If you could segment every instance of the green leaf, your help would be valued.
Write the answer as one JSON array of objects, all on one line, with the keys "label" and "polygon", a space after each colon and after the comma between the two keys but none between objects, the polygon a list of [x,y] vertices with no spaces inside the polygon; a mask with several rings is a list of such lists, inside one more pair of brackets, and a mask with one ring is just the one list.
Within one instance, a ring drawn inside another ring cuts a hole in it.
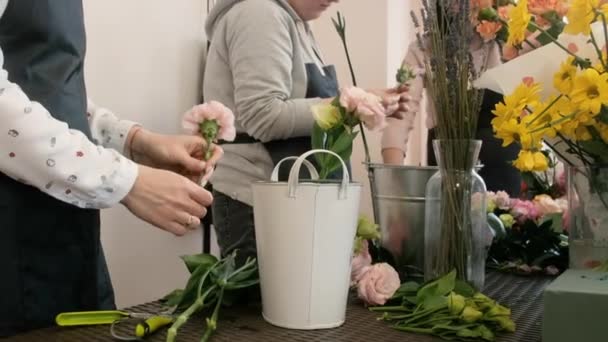
[{"label": "green leaf", "polygon": [[231,283],[225,286],[226,290],[233,290],[240,289],[248,287],[255,285],[259,283],[259,279],[252,279],[248,280],[242,281],[238,283]]},{"label": "green leaf", "polygon": [[170,307],[175,306],[178,304],[181,299],[183,295],[184,290],[180,289],[175,289],[175,290],[163,297],[160,301],[164,303],[166,305]]},{"label": "green leaf", "polygon": [[454,291],[455,293],[467,298],[472,297],[475,295],[476,291],[470,284],[464,281],[460,280],[456,280],[455,283]]},{"label": "green leaf", "polygon": [[594,139],[594,140],[585,141],[579,142],[580,146],[587,152],[595,157],[594,159],[603,163],[608,162],[608,144],[604,143],[603,141]]},{"label": "green leaf", "polygon": [[423,303],[426,298],[430,297],[445,296],[455,289],[456,271],[452,270],[451,272],[438,279],[428,283],[421,288],[418,292],[417,297]]},{"label": "green leaf", "polygon": [[438,296],[432,296],[426,297],[422,303],[422,304],[425,309],[429,309],[431,310],[440,308],[445,307],[447,307],[448,302],[447,297],[440,295],[436,295]]},{"label": "green leaf", "polygon": [[216,257],[212,255],[203,253],[202,254],[190,255],[185,255],[180,257],[186,265],[190,273],[194,272],[200,265],[207,265],[210,267],[218,261]]},{"label": "green leaf", "polygon": [[[324,143],[325,141],[326,133],[321,129],[319,125],[315,121],[313,128],[311,137],[311,141],[312,149],[325,149]],[[318,164],[322,166],[324,164],[325,154],[314,154]]]},{"label": "green leaf", "polygon": [[184,290],[180,299],[177,305],[177,311],[181,311],[184,310],[190,306],[196,301],[198,293],[198,285],[201,278],[207,271],[209,269],[209,265],[203,264],[198,266],[195,270],[191,275]]},{"label": "green leaf", "polygon": [[551,214],[546,214],[543,218],[542,224],[543,223],[550,221],[551,227],[553,232],[557,233],[561,233],[564,231],[563,224],[562,213],[555,213]]},{"label": "green leaf", "polygon": [[[346,130],[343,130],[337,138],[334,143],[327,147],[334,152],[340,156],[344,162],[348,162],[350,159],[352,154],[353,142],[357,135],[357,133],[350,133]],[[341,167],[341,163],[339,159],[331,155],[327,155],[326,163],[325,165],[327,168],[329,174],[334,171]]]},{"label": "green leaf", "polygon": [[556,20],[549,29],[542,33],[538,36],[537,41],[543,45],[546,45],[554,41],[556,37],[558,37],[562,32],[566,24],[562,21]]}]

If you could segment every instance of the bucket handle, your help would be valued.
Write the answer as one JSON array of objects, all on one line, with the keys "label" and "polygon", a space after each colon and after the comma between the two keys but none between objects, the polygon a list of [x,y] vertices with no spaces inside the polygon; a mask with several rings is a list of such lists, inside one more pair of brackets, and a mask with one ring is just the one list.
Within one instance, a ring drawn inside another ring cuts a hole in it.
[{"label": "bucket handle", "polygon": [[319,149],[315,149],[307,152],[298,157],[296,161],[292,167],[290,171],[288,182],[288,192],[290,198],[296,198],[296,190],[299,183],[299,177],[300,169],[306,158],[314,154],[321,153],[325,153],[330,154],[339,159],[342,165],[343,173],[343,177],[340,185],[339,192],[339,199],[341,200],[346,199],[347,189],[348,184],[350,179],[349,173],[345,163],[339,155],[329,150]]},{"label": "bucket handle", "polygon": [[[298,156],[290,156],[292,157],[287,157],[278,162],[272,172],[270,180],[273,182],[277,182],[278,180],[279,171],[281,164],[286,161],[293,160],[297,160]],[[317,180],[319,179],[319,175],[316,169],[312,163],[305,159],[303,163],[306,167],[312,180]]]}]

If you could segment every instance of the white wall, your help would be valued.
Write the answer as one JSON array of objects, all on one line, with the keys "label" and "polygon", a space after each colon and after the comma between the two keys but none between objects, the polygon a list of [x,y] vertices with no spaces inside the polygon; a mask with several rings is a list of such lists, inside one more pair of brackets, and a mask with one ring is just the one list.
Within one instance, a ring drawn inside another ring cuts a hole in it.
[{"label": "white wall", "polygon": [[[331,17],[335,17],[336,11],[340,11],[346,18],[347,41],[357,79],[358,86],[366,89],[395,87],[395,74],[413,37],[414,33],[410,18],[410,11],[419,6],[417,2],[409,0],[376,0],[372,1],[352,0],[342,0],[312,26],[325,58],[325,63],[336,64],[340,85],[352,84],[351,78],[342,45],[331,21]],[[364,184],[364,189],[361,200],[361,212],[370,216],[372,213],[371,198],[367,173],[362,163],[365,159],[363,145],[361,139],[356,139],[352,160],[354,179]],[[426,141],[426,128],[424,128],[424,115],[419,115],[408,148],[405,164],[418,165],[425,158],[423,141]],[[380,144],[381,133],[367,132],[372,162],[381,163]]]},{"label": "white wall", "polygon": [[[200,87],[199,70],[205,39],[202,35],[202,28],[206,7],[205,0],[170,1],[159,0],[135,1],[106,0],[84,2],[88,44],[86,67],[88,93],[98,104],[111,109],[124,118],[134,120],[153,130],[166,133],[178,133],[180,115],[198,101]],[[104,211],[102,215],[102,239],[116,291],[117,303],[120,307],[153,300],[175,288],[184,286],[187,274],[178,255],[201,252],[201,232],[196,232],[182,238],[174,237],[138,220],[122,207]]]}]

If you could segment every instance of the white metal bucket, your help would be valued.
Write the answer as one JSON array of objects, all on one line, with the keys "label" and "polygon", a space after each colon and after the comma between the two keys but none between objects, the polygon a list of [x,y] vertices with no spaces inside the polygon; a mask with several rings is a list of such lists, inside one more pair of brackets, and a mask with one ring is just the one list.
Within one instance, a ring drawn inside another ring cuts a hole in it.
[{"label": "white metal bucket", "polygon": [[[343,170],[343,179],[339,182],[319,182],[317,173],[305,159],[316,153],[328,153],[340,158],[337,154],[326,150],[312,150],[298,157],[291,169],[287,182],[277,182],[280,163],[275,167],[270,182],[258,182],[253,184],[254,213],[257,249],[262,297],[263,316],[267,322],[280,327],[295,329],[320,329],[338,327],[344,323],[348,296],[353,242],[356,233],[361,187],[359,183],[351,183],[345,163],[340,159]],[[303,163],[311,170],[311,180],[299,180],[299,172]]]}]

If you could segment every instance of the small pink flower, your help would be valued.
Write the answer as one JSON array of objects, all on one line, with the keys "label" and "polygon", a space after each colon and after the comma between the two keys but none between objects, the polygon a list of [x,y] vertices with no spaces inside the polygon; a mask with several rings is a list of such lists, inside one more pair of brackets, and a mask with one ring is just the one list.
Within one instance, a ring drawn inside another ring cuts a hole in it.
[{"label": "small pink flower", "polygon": [[564,170],[562,170],[560,174],[557,177],[557,186],[561,193],[566,193],[567,179],[566,171]]},{"label": "small pink flower", "polygon": [[382,99],[378,96],[367,92],[360,88],[354,87],[346,87],[341,89],[340,96],[340,104],[350,113],[354,113],[355,116],[365,124],[369,130],[382,129],[386,126],[386,114],[385,109],[382,103]]},{"label": "small pink flower", "polygon": [[533,85],[535,81],[533,76],[527,76],[522,78],[522,82],[527,86],[529,87]]},{"label": "small pink flower", "polygon": [[379,263],[368,267],[358,280],[358,297],[364,301],[368,305],[384,305],[388,299],[390,299],[399,288],[400,286],[400,281],[399,276],[395,270],[389,265],[385,263]]},{"label": "small pink flower", "polygon": [[486,42],[490,41],[495,39],[497,34],[502,28],[502,24],[498,22],[482,20],[480,24],[476,26],[476,30],[484,40]]},{"label": "small pink flower", "polygon": [[369,254],[368,241],[363,239],[361,250],[358,254],[354,255],[351,261],[351,283],[356,284],[357,279],[360,278],[363,273],[367,271],[367,268],[371,267],[372,259],[370,253]]},{"label": "small pink flower", "polygon": [[528,220],[536,220],[539,216],[538,210],[535,205],[532,201],[528,201],[516,199],[512,200],[512,206],[511,213],[516,219],[520,224]]},{"label": "small pink flower", "polygon": [[234,123],[234,115],[232,111],[222,104],[216,101],[210,101],[210,102],[197,105],[184,114],[182,121],[182,127],[187,133],[195,135],[200,134],[200,124],[206,120],[216,120],[219,127],[219,131],[217,135],[216,140],[234,141],[236,134]]},{"label": "small pink flower", "polygon": [[554,200],[548,195],[542,194],[535,197],[533,201],[535,205],[540,216],[543,216],[551,214],[562,213],[562,208],[559,203]]},{"label": "small pink flower", "polygon": [[576,54],[579,50],[578,46],[574,43],[570,43],[569,45],[568,43],[568,51],[570,51],[572,53]]},{"label": "small pink flower", "polygon": [[545,267],[545,273],[548,275],[554,276],[558,274],[559,274],[559,269],[556,267],[552,265]]},{"label": "small pink flower", "polygon": [[514,6],[511,4],[508,5],[499,7],[498,10],[498,14],[500,18],[504,21],[508,21],[509,19],[509,13],[510,11]]},{"label": "small pink flower", "polygon": [[509,210],[511,207],[511,199],[509,195],[509,194],[504,191],[499,191],[496,193],[495,202],[497,207],[502,210]]}]

